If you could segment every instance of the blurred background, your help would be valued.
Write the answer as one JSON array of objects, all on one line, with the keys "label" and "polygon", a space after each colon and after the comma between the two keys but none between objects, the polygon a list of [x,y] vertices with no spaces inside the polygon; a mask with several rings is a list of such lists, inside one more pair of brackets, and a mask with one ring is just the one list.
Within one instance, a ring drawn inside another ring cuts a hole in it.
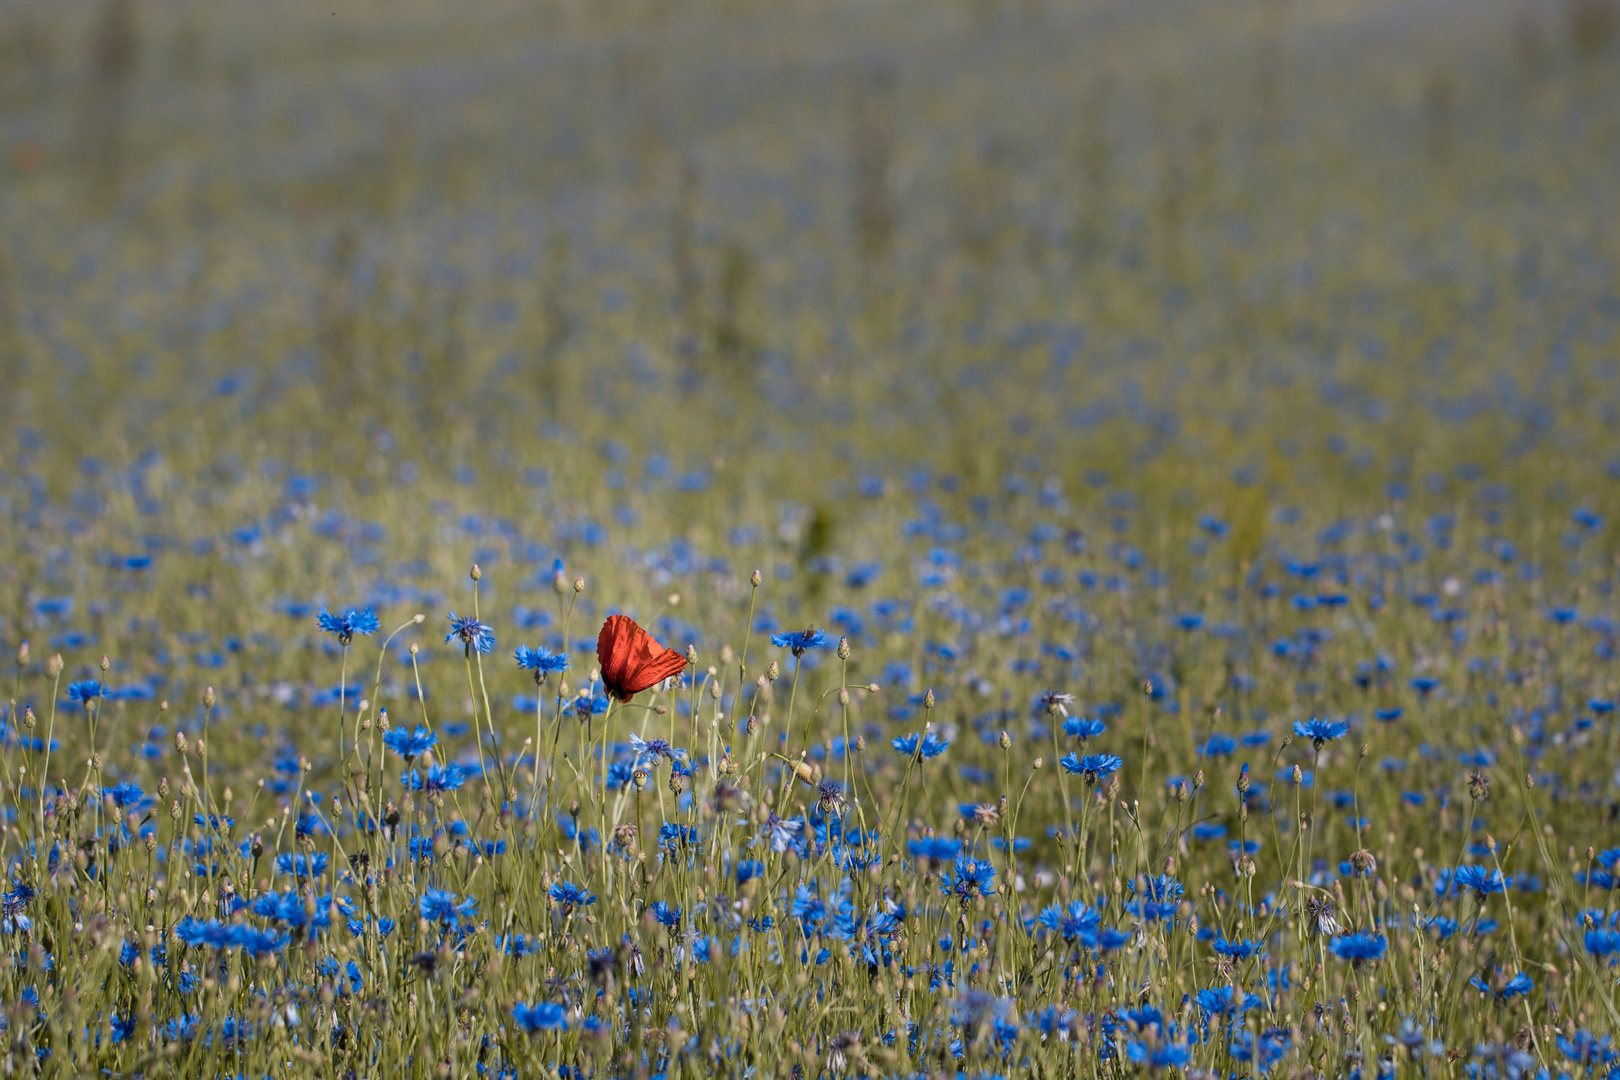
[{"label": "blurred background", "polygon": [[[1615,467],[1620,11],[1616,0],[925,0],[368,3],[8,0],[0,12],[0,456],[19,533],[125,510],[131,543],[142,534],[141,499],[220,530],[259,528],[292,494],[389,521],[396,549],[431,509],[542,513],[559,545],[651,531],[711,545],[748,520],[810,562],[862,534],[843,501],[947,477],[941,499],[1025,492],[1135,510],[1130,531],[1206,508],[1233,519],[1242,553],[1255,554],[1278,506],[1308,494],[1307,518],[1464,487],[1569,508]],[[126,509],[91,482],[105,466],[131,469]]]}]

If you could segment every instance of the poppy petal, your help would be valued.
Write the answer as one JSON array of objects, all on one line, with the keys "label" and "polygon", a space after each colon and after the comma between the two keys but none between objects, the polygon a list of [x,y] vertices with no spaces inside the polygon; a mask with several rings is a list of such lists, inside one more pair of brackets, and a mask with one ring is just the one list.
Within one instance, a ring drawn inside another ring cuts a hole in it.
[{"label": "poppy petal", "polygon": [[606,620],[598,637],[598,659],[604,686],[611,695],[622,701],[628,701],[637,693],[682,671],[686,662],[684,656],[659,644],[646,630],[625,615],[613,615]]}]

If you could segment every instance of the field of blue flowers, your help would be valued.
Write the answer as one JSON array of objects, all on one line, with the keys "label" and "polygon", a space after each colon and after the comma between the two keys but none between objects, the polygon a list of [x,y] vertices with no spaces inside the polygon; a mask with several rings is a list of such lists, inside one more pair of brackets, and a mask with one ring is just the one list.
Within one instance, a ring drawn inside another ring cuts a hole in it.
[{"label": "field of blue flowers", "polygon": [[0,10],[0,647],[0,1067],[6,1076],[361,1077],[1609,1077],[1620,1071],[1620,594],[1620,5],[1613,0],[867,0],[481,4],[18,0]]}]

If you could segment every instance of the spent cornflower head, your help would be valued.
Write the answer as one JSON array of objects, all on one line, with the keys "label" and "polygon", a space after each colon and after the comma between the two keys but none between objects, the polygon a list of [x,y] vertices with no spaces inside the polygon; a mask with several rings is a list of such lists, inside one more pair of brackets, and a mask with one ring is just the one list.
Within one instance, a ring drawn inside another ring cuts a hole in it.
[{"label": "spent cornflower head", "polygon": [[1319,750],[1328,742],[1341,738],[1349,732],[1348,722],[1312,719],[1308,721],[1296,721],[1293,726],[1293,733],[1298,737],[1311,740],[1314,749]]},{"label": "spent cornflower head", "polygon": [[845,803],[845,796],[842,786],[834,780],[824,780],[817,786],[817,807],[820,812],[825,815],[837,816],[841,814]]},{"label": "spent cornflower head", "polygon": [[537,684],[543,682],[548,674],[563,672],[570,667],[570,659],[565,653],[548,651],[544,646],[532,648],[526,644],[520,644],[515,651],[515,659],[520,669],[532,671]]},{"label": "spent cornflower head", "polygon": [[1041,696],[1039,700],[1045,711],[1050,715],[1060,715],[1065,718],[1069,717],[1068,707],[1073,704],[1074,698],[1073,694],[1063,693],[1053,690],[1047,690]]},{"label": "spent cornflower head", "polygon": [[811,626],[802,631],[791,631],[772,634],[771,642],[776,648],[788,648],[794,657],[801,657],[806,651],[816,650],[826,647],[828,640],[824,630]]},{"label": "spent cornflower head", "polygon": [[656,761],[660,759],[674,761],[686,758],[686,750],[673,747],[668,741],[659,738],[645,739],[634,733],[630,733],[629,739],[632,751],[638,763],[648,760]]},{"label": "spent cornflower head", "polygon": [[320,629],[335,636],[341,645],[348,646],[356,635],[370,636],[375,634],[380,628],[379,620],[373,609],[346,608],[340,614],[333,614],[323,605],[317,617],[318,624]]},{"label": "spent cornflower head", "polygon": [[467,647],[480,653],[489,653],[494,650],[496,642],[493,628],[472,616],[460,617],[453,609],[446,615],[453,629],[445,635],[444,642],[448,644],[458,641]]}]

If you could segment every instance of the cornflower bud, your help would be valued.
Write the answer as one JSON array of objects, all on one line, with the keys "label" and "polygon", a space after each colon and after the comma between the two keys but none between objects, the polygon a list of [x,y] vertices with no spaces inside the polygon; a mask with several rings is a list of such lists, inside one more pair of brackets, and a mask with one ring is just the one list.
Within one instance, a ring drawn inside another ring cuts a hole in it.
[{"label": "cornflower bud", "polygon": [[60,653],[56,653],[46,662],[46,674],[48,678],[54,679],[60,676],[65,664]]},{"label": "cornflower bud", "polygon": [[751,584],[754,588],[758,588],[762,582],[762,573],[758,568],[751,572],[750,579]]},{"label": "cornflower bud", "polygon": [[768,665],[766,676],[767,681],[774,682],[780,675],[780,668],[778,662],[774,660]]},{"label": "cornflower bud", "polygon": [[573,589],[576,594],[584,592],[585,586],[585,580],[583,576],[576,578],[573,584]]},{"label": "cornflower bud", "polygon": [[24,726],[29,730],[33,730],[37,724],[37,718],[31,708],[25,708],[23,719]]},{"label": "cornflower bud", "polygon": [[205,688],[203,695],[203,702],[206,708],[211,708],[215,703],[216,698],[214,688],[210,685]]},{"label": "cornflower bud", "polygon": [[998,744],[1003,751],[1011,749],[1012,741],[1007,731],[1003,730],[1000,734],[998,740]]},{"label": "cornflower bud", "polygon": [[925,693],[923,704],[925,709],[931,711],[935,706],[935,696],[933,691],[930,687]]},{"label": "cornflower bud", "polygon": [[99,665],[101,671],[105,673],[110,669],[110,659],[105,655],[103,655],[100,660]]},{"label": "cornflower bud", "polygon": [[18,667],[24,667],[30,662],[30,646],[28,640],[24,639],[18,646],[16,656],[16,663]]},{"label": "cornflower bud", "polygon": [[183,731],[176,731],[175,736],[175,745],[177,750],[184,755],[187,751],[187,742]]},{"label": "cornflower bud", "polygon": [[481,579],[481,569],[475,562],[471,567],[469,574],[472,581],[476,582]]},{"label": "cornflower bud", "polygon": [[851,649],[846,637],[840,637],[837,649],[837,655],[840,660],[849,660],[851,653]]}]

